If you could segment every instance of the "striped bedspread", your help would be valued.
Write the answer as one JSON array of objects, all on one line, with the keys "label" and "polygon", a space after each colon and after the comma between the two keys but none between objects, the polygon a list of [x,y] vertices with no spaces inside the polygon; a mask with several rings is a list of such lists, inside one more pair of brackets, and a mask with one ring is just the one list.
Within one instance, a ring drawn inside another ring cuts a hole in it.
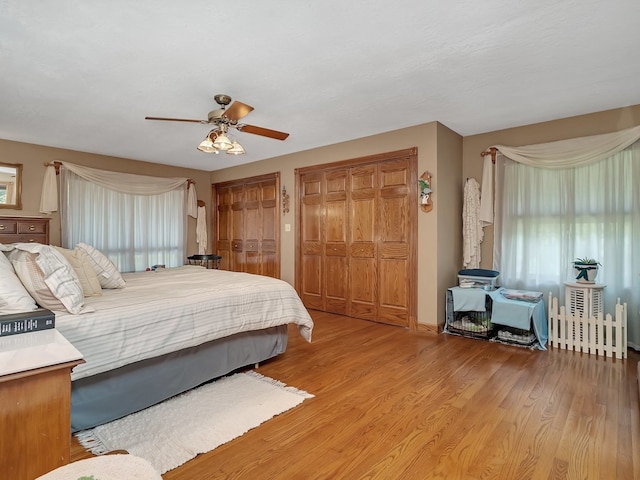
[{"label": "striped bedspread", "polygon": [[300,333],[307,341],[311,341],[313,322],[294,289],[287,282],[269,277],[193,266],[186,266],[150,272],[124,273],[126,287],[122,289],[104,290],[102,297],[87,297],[84,303],[94,308],[95,312],[73,315],[56,311],[56,327],[84,356],[86,363],[73,368],[72,381],[120,367],[127,364],[179,350],[238,333],[291,323],[297,324]]}]

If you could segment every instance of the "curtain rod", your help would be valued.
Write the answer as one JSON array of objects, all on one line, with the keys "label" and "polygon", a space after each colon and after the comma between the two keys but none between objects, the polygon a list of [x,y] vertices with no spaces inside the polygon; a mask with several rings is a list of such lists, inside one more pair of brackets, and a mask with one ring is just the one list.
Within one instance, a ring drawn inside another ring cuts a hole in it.
[{"label": "curtain rod", "polygon": [[496,156],[497,150],[495,147],[491,147],[486,151],[481,152],[481,156],[484,157],[490,154],[491,156],[492,163],[495,164],[496,160]]},{"label": "curtain rod", "polygon": [[44,165],[46,167],[50,166],[54,166],[55,167],[56,175],[59,175],[60,171],[60,167],[62,166],[62,162],[56,161],[52,161],[54,162],[45,162]]}]

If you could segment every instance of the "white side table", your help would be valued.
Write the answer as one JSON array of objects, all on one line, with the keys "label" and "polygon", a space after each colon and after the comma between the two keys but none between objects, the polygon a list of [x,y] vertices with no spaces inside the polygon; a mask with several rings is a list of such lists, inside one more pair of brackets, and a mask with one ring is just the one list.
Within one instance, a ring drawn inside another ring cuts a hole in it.
[{"label": "white side table", "polygon": [[598,313],[603,312],[603,291],[606,285],[593,283],[565,282],[565,308],[567,314],[577,314],[579,311],[583,318],[595,317]]},{"label": "white side table", "polygon": [[2,477],[14,480],[30,480],[69,462],[71,434],[70,418],[71,382],[71,369],[83,362],[82,355],[56,328],[4,337],[0,337],[0,430],[0,470]]}]

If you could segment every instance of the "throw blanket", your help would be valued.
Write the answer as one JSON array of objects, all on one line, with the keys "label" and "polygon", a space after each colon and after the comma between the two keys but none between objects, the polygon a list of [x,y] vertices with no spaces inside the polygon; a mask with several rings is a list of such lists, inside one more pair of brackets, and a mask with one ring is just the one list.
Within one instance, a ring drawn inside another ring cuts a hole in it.
[{"label": "throw blanket", "polygon": [[463,265],[467,268],[478,268],[480,264],[481,256],[480,244],[483,239],[483,231],[479,216],[480,212],[480,188],[478,182],[473,178],[469,178],[465,184],[464,191],[463,214]]}]

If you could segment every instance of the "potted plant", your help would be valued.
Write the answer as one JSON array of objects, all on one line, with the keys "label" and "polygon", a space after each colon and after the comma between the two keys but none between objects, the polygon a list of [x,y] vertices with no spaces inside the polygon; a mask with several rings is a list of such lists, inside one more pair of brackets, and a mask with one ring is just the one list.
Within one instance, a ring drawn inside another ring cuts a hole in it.
[{"label": "potted plant", "polygon": [[595,279],[597,275],[600,264],[597,260],[586,257],[581,258],[576,258],[573,262],[573,266],[576,282],[581,283],[595,283]]}]

